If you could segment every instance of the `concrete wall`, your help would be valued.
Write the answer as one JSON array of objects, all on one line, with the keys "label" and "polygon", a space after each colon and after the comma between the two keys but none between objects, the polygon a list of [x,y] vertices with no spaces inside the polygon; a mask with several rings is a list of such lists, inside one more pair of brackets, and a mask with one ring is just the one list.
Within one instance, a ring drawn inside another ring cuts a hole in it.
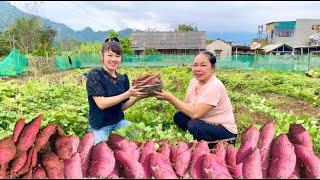
[{"label": "concrete wall", "polygon": [[232,52],[232,46],[229,44],[221,40],[216,40],[206,46],[206,49],[211,52],[215,55],[217,56],[215,50],[221,50],[220,56],[231,56]]},{"label": "concrete wall", "polygon": [[298,19],[296,20],[296,24],[295,35],[292,37],[274,37],[272,41],[272,44],[279,44],[283,43],[288,44],[288,45],[293,47],[304,46],[308,46],[309,36],[316,34],[316,31],[312,30],[312,25],[316,24],[320,24],[320,19]]}]

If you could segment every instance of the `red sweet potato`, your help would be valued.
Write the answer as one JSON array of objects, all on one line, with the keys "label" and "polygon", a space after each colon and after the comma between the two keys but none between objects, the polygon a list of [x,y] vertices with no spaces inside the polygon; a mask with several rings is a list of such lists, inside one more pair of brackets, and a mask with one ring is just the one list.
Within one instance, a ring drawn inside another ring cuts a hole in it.
[{"label": "red sweet potato", "polygon": [[95,142],[94,136],[93,132],[87,132],[80,140],[80,141],[78,149],[78,153],[80,154],[81,164],[82,173],[83,177],[87,177],[87,173],[89,166],[89,160],[91,152],[91,150]]},{"label": "red sweet potato", "polygon": [[259,131],[260,132],[259,139],[257,145],[260,151],[261,161],[262,170],[263,178],[267,178],[268,176],[268,170],[270,162],[269,160],[270,158],[270,153],[272,142],[275,136],[276,131],[275,130],[275,123],[274,121],[270,121],[262,126]]},{"label": "red sweet potato", "polygon": [[120,177],[120,167],[118,162],[116,161],[115,160],[115,165],[113,171],[108,175],[107,179],[119,179]]},{"label": "red sweet potato", "polygon": [[71,143],[72,147],[72,153],[70,154],[75,155],[73,154],[77,153],[78,148],[80,141],[78,137],[79,136],[74,135],[70,135],[72,136],[69,136],[69,139]]},{"label": "red sweet potato", "polygon": [[56,124],[52,124],[50,125],[49,125],[43,128],[39,131],[39,133],[36,138],[35,145],[35,149],[39,149],[40,150],[48,141],[52,134],[56,131],[57,126]]},{"label": "red sweet potato", "polygon": [[31,162],[32,160],[32,156],[34,149],[35,148],[30,148],[27,155],[27,159],[23,166],[21,166],[23,167],[19,169],[17,173],[19,176],[24,174],[28,172],[30,169]]},{"label": "red sweet potato", "polygon": [[271,160],[269,168],[269,176],[267,177],[274,178],[289,178],[289,177],[293,172],[295,168],[296,162],[296,156],[294,151],[294,147],[289,140],[286,134],[282,134],[275,138],[272,144],[271,155]]},{"label": "red sweet potato", "polygon": [[152,154],[155,150],[155,145],[153,141],[152,140],[148,140],[143,146],[143,148],[142,148],[140,156],[139,161],[142,165],[144,170],[144,172],[146,176],[146,178],[151,178],[151,172],[149,164],[150,162],[150,158],[151,152]]},{"label": "red sweet potato", "polygon": [[21,132],[25,125],[25,119],[23,118],[21,118],[16,122],[13,133],[12,140],[16,143],[18,139]]},{"label": "red sweet potato", "polygon": [[155,152],[150,155],[150,167],[152,174],[153,177],[157,179],[176,179],[178,178],[174,172],[169,161],[167,159],[163,154],[156,152]]},{"label": "red sweet potato", "polygon": [[59,135],[58,136],[55,140],[54,144],[55,146],[55,150],[59,158],[63,160],[70,159],[72,156],[72,145],[69,136]]},{"label": "red sweet potato", "polygon": [[176,174],[180,176],[181,177],[183,177],[187,171],[190,165],[189,163],[191,159],[191,153],[192,149],[188,147],[188,144],[183,141],[180,141],[178,144],[176,152],[176,159],[175,159],[173,164]]},{"label": "red sweet potato", "polygon": [[288,137],[292,143],[296,144],[303,145],[311,150],[312,150],[312,139],[309,133],[308,132],[302,125],[293,123],[292,125],[291,123],[289,130]]},{"label": "red sweet potato", "polygon": [[293,172],[289,177],[288,179],[300,179],[301,177],[301,172],[302,168],[300,160],[297,158],[297,159],[294,171]]},{"label": "red sweet potato", "polygon": [[38,165],[33,171],[33,178],[36,179],[47,179],[47,176],[45,170],[42,166],[43,165],[39,164]]},{"label": "red sweet potato", "polygon": [[301,162],[303,165],[303,169],[304,173],[303,173],[306,177],[307,178],[312,178],[319,179],[320,177],[320,160],[313,152],[310,148],[303,145],[300,145],[296,144],[295,147],[295,152],[297,157]]},{"label": "red sweet potato", "polygon": [[208,153],[203,156],[202,170],[202,174],[204,178],[215,179],[232,179],[232,177],[229,172],[222,159],[214,154],[213,154]]},{"label": "red sweet potato", "polygon": [[220,158],[223,162],[225,164],[226,153],[226,149],[227,143],[226,141],[220,141],[216,146],[213,150],[212,148],[212,154],[215,154],[217,158]]},{"label": "red sweet potato", "polygon": [[59,178],[60,179],[64,178],[64,166],[63,162],[60,161],[58,156],[53,152],[51,151],[47,151],[42,157],[42,164],[46,172],[48,178],[55,179]]},{"label": "red sweet potato", "polygon": [[107,142],[110,148],[118,150],[131,151],[137,149],[138,147],[136,143],[132,141],[127,140],[126,138],[120,135],[116,134],[111,134],[108,139],[108,142]]},{"label": "red sweet potato", "polygon": [[34,143],[36,139],[41,123],[44,118],[43,114],[41,114],[35,118],[29,123],[24,127],[17,141],[17,144],[16,144],[18,152],[20,152],[27,151]]},{"label": "red sweet potato", "polygon": [[258,148],[255,148],[252,153],[247,156],[243,161],[242,169],[243,177],[246,179],[262,179],[261,161],[260,152]]},{"label": "red sweet potato", "polygon": [[243,179],[242,170],[242,163],[236,165],[236,155],[238,150],[232,145],[228,145],[227,148],[226,159],[226,163],[228,166],[229,171],[232,176],[237,179]]},{"label": "red sweet potato", "polygon": [[10,170],[10,174],[17,173],[23,166],[26,163],[27,159],[27,152],[25,151],[21,153],[13,160],[13,162]]},{"label": "red sweet potato", "polygon": [[236,159],[236,163],[239,164],[242,162],[244,158],[245,158],[252,153],[252,151],[256,148],[259,137],[259,130],[255,127],[252,125],[251,125],[241,133],[241,144],[239,149],[237,153]]},{"label": "red sweet potato", "polygon": [[124,173],[126,178],[135,178],[135,179],[139,178],[144,178],[146,177],[145,172],[143,168],[141,162],[140,164],[137,157],[136,159],[136,155],[131,155],[134,154],[139,154],[139,149],[137,149],[133,151],[115,150],[114,149],[114,154],[115,158],[124,169]]},{"label": "red sweet potato", "polygon": [[210,152],[207,141],[200,141],[196,146],[193,152],[192,159],[190,167],[190,174],[193,179],[204,178],[202,172],[202,164],[205,153],[206,154]]},{"label": "red sweet potato", "polygon": [[15,156],[16,152],[16,148],[15,144],[12,139],[12,137],[10,137],[0,140],[0,165],[3,165],[7,163],[12,160]]},{"label": "red sweet potato", "polygon": [[8,164],[2,164],[4,165],[0,165],[0,179],[9,179],[9,177],[12,178],[9,176],[9,172],[7,170]]},{"label": "red sweet potato", "polygon": [[102,141],[93,147],[92,150],[90,157],[91,160],[90,165],[88,171],[88,173],[90,177],[103,178],[107,178],[108,176],[113,170],[115,166],[115,159],[113,151],[110,149],[106,143],[107,142]]},{"label": "red sweet potato", "polygon": [[75,153],[71,158],[63,161],[64,163],[64,177],[68,179],[78,179],[83,178],[82,174],[81,165],[81,161],[79,153]]},{"label": "red sweet potato", "polygon": [[33,176],[31,168],[30,170],[21,177],[21,179],[33,179]]},{"label": "red sweet potato", "polygon": [[159,147],[158,152],[162,154],[166,157],[169,162],[170,160],[170,146],[168,142],[169,141],[162,141],[161,144],[160,149]]}]

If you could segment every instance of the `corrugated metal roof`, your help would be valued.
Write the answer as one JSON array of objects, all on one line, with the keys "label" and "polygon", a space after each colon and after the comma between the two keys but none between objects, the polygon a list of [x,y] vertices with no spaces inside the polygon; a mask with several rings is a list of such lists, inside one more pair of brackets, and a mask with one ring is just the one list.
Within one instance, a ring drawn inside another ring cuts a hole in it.
[{"label": "corrugated metal roof", "polygon": [[267,45],[261,48],[262,50],[263,48],[263,51],[267,52],[266,53],[274,50],[284,45],[293,48],[291,46],[284,44],[270,44],[268,45]]},{"label": "corrugated metal roof", "polygon": [[204,31],[186,32],[177,32],[173,31],[171,32],[133,32],[131,35],[132,41],[132,45],[133,49],[138,50],[142,50],[146,47],[153,47],[157,49],[206,49],[205,33]]}]

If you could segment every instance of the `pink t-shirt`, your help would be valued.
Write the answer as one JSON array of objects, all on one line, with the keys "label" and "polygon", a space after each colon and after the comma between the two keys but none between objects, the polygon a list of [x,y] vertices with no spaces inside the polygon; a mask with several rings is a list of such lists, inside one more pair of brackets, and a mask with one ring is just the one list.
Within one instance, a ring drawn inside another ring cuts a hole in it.
[{"label": "pink t-shirt", "polygon": [[215,106],[210,110],[200,119],[211,124],[220,124],[226,128],[226,129],[232,133],[237,134],[237,127],[235,123],[234,114],[233,116],[232,106],[224,85],[214,74],[210,79],[200,90],[196,96],[195,92],[198,81],[194,77],[190,82],[185,98],[185,102],[193,105],[202,103],[207,104]]}]

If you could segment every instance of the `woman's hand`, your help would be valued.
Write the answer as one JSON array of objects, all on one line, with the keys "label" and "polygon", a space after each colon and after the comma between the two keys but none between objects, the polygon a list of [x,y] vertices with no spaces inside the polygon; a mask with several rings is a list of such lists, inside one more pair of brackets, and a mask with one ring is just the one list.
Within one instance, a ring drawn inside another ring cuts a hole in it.
[{"label": "woman's hand", "polygon": [[138,98],[136,99],[141,99],[147,97],[147,93],[141,92],[142,89],[137,87],[138,86],[131,86],[128,91],[130,97],[131,96]]},{"label": "woman's hand", "polygon": [[163,91],[163,90],[160,92],[155,92],[157,91],[153,92],[157,95],[155,96],[157,99],[170,101],[171,100],[174,98],[174,95],[171,93],[167,91]]}]

